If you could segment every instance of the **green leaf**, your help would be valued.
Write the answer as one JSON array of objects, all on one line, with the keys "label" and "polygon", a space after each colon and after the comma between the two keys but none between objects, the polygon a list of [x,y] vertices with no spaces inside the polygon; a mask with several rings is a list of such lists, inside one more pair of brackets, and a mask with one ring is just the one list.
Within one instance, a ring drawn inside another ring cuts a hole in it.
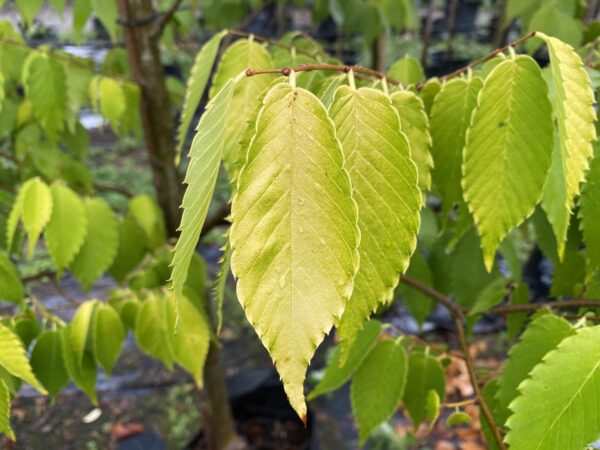
[{"label": "green leaf", "polygon": [[140,238],[144,234],[144,230],[140,226],[132,217],[125,217],[119,223],[119,245],[118,250],[112,265],[108,270],[109,274],[118,282],[121,284],[130,273],[142,260],[146,252],[145,240]]},{"label": "green leaf", "polygon": [[[511,341],[517,336],[527,319],[527,312],[517,313],[508,314],[506,319],[507,323],[507,338]],[[509,305],[517,305],[528,304],[530,297],[528,285],[524,283],[517,284],[509,298]]]},{"label": "green leaf", "polygon": [[340,387],[347,382],[361,365],[364,360],[376,344],[383,328],[382,324],[375,320],[369,320],[358,334],[356,339],[350,350],[346,360],[342,365],[340,360],[341,354],[339,344],[333,351],[323,377],[307,398],[311,400],[319,396],[332,391]]},{"label": "green leaf", "polygon": [[306,90],[282,83],[274,86],[266,97],[256,125],[257,132],[250,145],[246,162],[239,175],[237,189],[233,199],[230,241],[233,249],[231,268],[237,279],[237,293],[246,315],[275,362],[291,404],[301,418],[306,419],[303,385],[307,366],[317,346],[341,315],[352,291],[354,276],[358,268],[358,246],[359,232],[349,176],[343,167],[344,159],[333,125],[324,107],[315,96]]},{"label": "green leaf", "polygon": [[111,265],[117,252],[119,242],[118,223],[110,207],[103,201],[99,199],[86,199],[85,205],[88,227],[87,233],[81,249],[69,267],[74,276],[81,284],[84,290],[89,290],[92,285]]},{"label": "green leaf", "polygon": [[594,101],[594,94],[590,87],[590,80],[582,61],[573,48],[557,39],[540,33],[539,36],[545,40],[549,50],[552,79],[554,87],[553,108],[557,124],[558,141],[553,158],[551,171],[545,190],[542,204],[557,238],[559,258],[563,255],[570,215],[576,198],[580,192],[580,185],[584,181],[593,153],[592,141],[596,140]]},{"label": "green leaf", "polygon": [[16,440],[14,432],[11,427],[10,422],[10,409],[11,405],[10,394],[9,390],[4,381],[0,379],[0,433],[4,433],[7,437],[13,441]]},{"label": "green leaf", "polygon": [[67,112],[67,86],[65,80],[65,73],[61,64],[57,59],[51,57],[47,54],[35,51],[28,60],[24,69],[24,81],[26,96],[32,102],[33,112],[50,138],[56,140],[59,133],[63,130]]},{"label": "green leaf", "polygon": [[70,347],[75,358],[79,362],[81,362],[87,349],[93,349],[92,337],[93,325],[99,305],[98,300],[90,300],[81,304],[75,313],[70,326],[70,330],[69,334],[70,338]]},{"label": "green leaf", "polygon": [[97,93],[100,103],[100,112],[109,122],[113,130],[118,133],[121,127],[122,118],[126,108],[126,98],[120,82],[112,78],[106,77],[102,77],[99,82],[97,87],[98,91]]},{"label": "green leaf", "polygon": [[129,201],[129,212],[145,233],[149,248],[154,248],[165,243],[166,238],[166,232],[161,210],[153,199],[147,195],[137,195]]},{"label": "green leaf", "polygon": [[596,419],[600,413],[600,405],[597,396],[600,379],[600,326],[579,329],[576,334],[565,338],[556,349],[547,354],[541,363],[534,367],[529,376],[519,387],[521,395],[512,402],[510,407],[514,412],[506,424],[510,430],[505,439],[511,450],[535,450],[553,448],[564,450],[581,450],[598,437],[598,423]]},{"label": "green leaf", "polygon": [[418,83],[425,80],[425,76],[419,60],[409,55],[405,55],[404,57],[394,62],[388,71],[387,76],[398,81],[406,85]]},{"label": "green leaf", "polygon": [[22,221],[28,236],[29,246],[29,254],[32,255],[35,249],[38,237],[50,218],[52,210],[52,198],[50,190],[46,184],[39,178],[35,177],[28,180],[22,185],[14,202],[7,224],[7,238],[8,248],[12,247],[13,237],[20,219]]},{"label": "green leaf", "polygon": [[[398,289],[402,297],[404,304],[421,327],[427,317],[435,307],[435,302],[421,292],[417,290],[405,283],[400,283]],[[427,285],[432,286],[432,277],[430,269],[424,257],[422,250],[418,248],[412,256],[406,275]]]},{"label": "green leaf", "polygon": [[447,213],[452,209],[455,203],[459,202],[463,199],[461,184],[462,175],[461,168],[467,129],[470,123],[472,112],[477,103],[477,95],[482,86],[482,81],[478,77],[470,80],[460,79],[453,79],[445,84],[435,98],[431,111],[431,119],[432,153],[434,161],[434,168],[432,174],[433,181],[439,190],[441,195],[443,211]]},{"label": "green leaf", "polygon": [[464,425],[468,425],[473,421],[470,415],[462,411],[455,411],[448,417],[446,422],[448,427],[454,427]]},{"label": "green leaf", "polygon": [[418,188],[416,168],[410,157],[410,149],[406,137],[400,130],[398,115],[387,96],[381,92],[370,88],[353,89],[342,85],[336,92],[330,111],[344,155],[359,213],[358,222],[361,236],[359,250],[361,264],[355,279],[354,289],[338,327],[338,334],[342,342],[342,361],[366,318],[382,303],[391,301],[400,276],[408,268],[410,257],[415,249],[420,220],[421,194]]},{"label": "green leaf", "polygon": [[519,343],[513,346],[509,353],[509,357],[502,370],[502,374],[499,379],[497,396],[499,403],[499,418],[503,424],[508,417],[509,413],[509,404],[519,395],[518,388],[532,370],[545,356],[549,352],[557,347],[562,340],[574,333],[570,324],[565,320],[552,314],[546,314],[533,320],[524,332]]},{"label": "green leaf", "polygon": [[[547,33],[566,44],[576,47],[579,47],[583,38],[583,33],[580,20],[573,17],[573,13],[567,14],[560,8],[556,2],[549,2],[538,9],[532,17],[525,31],[529,33],[532,32],[541,33],[539,32]],[[539,46],[539,42],[536,38],[535,40],[529,40],[526,44],[528,51],[532,54]]]},{"label": "green leaf", "polygon": [[[210,326],[206,316],[201,312],[185,297],[181,297],[177,306],[177,300],[173,295],[166,299],[166,328],[169,335],[169,344],[174,360],[182,367],[191,374],[197,386],[202,389],[203,383],[203,373],[204,365],[208,352],[210,340]],[[179,313],[179,319],[177,322],[177,313]]]},{"label": "green leaf", "polygon": [[585,255],[587,263],[587,273],[591,274],[596,271],[600,270],[600,156],[596,156],[591,163],[590,170],[587,175],[587,181],[583,188],[582,194],[579,203],[579,216],[585,244]]},{"label": "green leaf", "polygon": [[507,280],[501,277],[494,280],[480,291],[475,302],[467,315],[474,316],[483,313],[495,306],[502,301],[506,294],[507,290]]},{"label": "green leaf", "polygon": [[[255,102],[264,90],[268,88],[274,77],[262,75],[253,77],[244,77],[235,86],[231,101],[231,107],[227,116],[227,126],[225,130],[225,140],[223,152],[223,158],[230,176],[234,175],[234,165],[238,157],[240,150],[239,142],[249,119],[255,108]],[[237,41],[225,51],[218,66],[209,95],[212,99],[224,87],[228,80],[237,76],[248,68],[254,67],[267,69],[273,66],[270,55],[263,45],[249,39],[243,39]]]},{"label": "green leaf", "polygon": [[76,41],[79,41],[81,37],[81,33],[86,24],[89,19],[92,12],[92,7],[91,0],[74,0],[73,5],[73,29]]},{"label": "green leaf", "polygon": [[425,406],[426,418],[429,422],[428,433],[430,433],[435,425],[439,417],[441,410],[441,401],[439,395],[437,391],[431,388],[427,394]]},{"label": "green leaf", "polygon": [[42,4],[42,0],[16,0],[16,5],[18,10],[27,26],[31,25],[39,10]]},{"label": "green leaf", "polygon": [[52,330],[43,333],[38,338],[32,351],[30,360],[33,371],[37,378],[48,391],[51,398],[55,399],[60,391],[68,384],[69,376],[64,361],[64,354],[62,336],[62,332],[57,330]]},{"label": "green leaf", "polygon": [[[502,425],[505,420],[499,421],[497,410],[499,409],[499,402],[497,398],[498,384],[498,379],[492,379],[486,383],[482,390],[482,395],[488,406],[497,424]],[[481,426],[481,430],[485,438],[485,440],[488,445],[489,450],[499,450],[487,419],[483,416],[483,420],[480,420]]]},{"label": "green leaf", "polygon": [[[181,154],[182,148],[185,142],[186,136],[202,97],[216,58],[222,40],[228,31],[224,30],[216,34],[204,44],[196,56],[187,81],[187,86],[178,129],[178,141],[176,153],[176,160],[175,164],[178,165]],[[236,77],[237,73],[232,75]]]},{"label": "green leaf", "polygon": [[0,347],[2,350],[0,353],[0,366],[12,375],[23,380],[31,385],[42,394],[46,394],[45,390],[33,373],[24,348],[21,341],[18,336],[14,334],[11,330],[0,323]]},{"label": "green leaf", "polygon": [[46,245],[53,259],[55,265],[59,273],[71,263],[83,245],[87,232],[87,218],[85,208],[83,203],[79,196],[65,185],[60,183],[55,183],[51,185],[52,207],[52,213],[45,232]]},{"label": "green leaf", "polygon": [[409,91],[399,91],[391,94],[391,100],[399,115],[402,130],[406,135],[410,144],[411,156],[417,167],[419,186],[423,191],[429,191],[431,188],[431,171],[433,167],[433,158],[431,153],[432,139],[429,130],[429,120],[423,104],[422,100],[413,93]]},{"label": "green leaf", "polygon": [[0,301],[6,301],[19,304],[23,301],[23,296],[24,296],[22,283],[16,269],[10,261],[8,257],[5,253],[0,252]]},{"label": "green leaf", "polygon": [[167,316],[167,306],[166,299],[157,296],[153,296],[143,301],[138,311],[135,328],[135,336],[140,348],[151,356],[161,361],[172,371],[174,356],[169,343],[169,336],[173,331],[168,329]]},{"label": "green leaf", "polygon": [[428,399],[429,391],[434,391],[437,395],[438,402],[445,397],[445,378],[444,371],[438,360],[424,353],[418,352],[413,352],[410,356],[408,362],[408,373],[403,400],[406,409],[412,418],[414,429],[418,428],[422,421],[431,416],[428,412],[428,402],[423,400]]},{"label": "green leaf", "polygon": [[214,292],[216,307],[217,319],[216,334],[219,335],[221,331],[223,322],[223,307],[226,287],[230,269],[232,251],[231,246],[228,241],[224,248],[220,261],[220,266],[215,285]]},{"label": "green leaf", "polygon": [[371,431],[377,426],[388,419],[396,411],[404,393],[407,378],[408,360],[403,346],[397,341],[388,340],[379,343],[369,354],[360,367],[353,378],[351,388],[351,400],[353,413],[358,423],[360,442],[362,446]]},{"label": "green leaf", "polygon": [[72,340],[70,334],[72,327],[68,326],[62,329],[63,357],[66,369],[70,377],[77,386],[90,398],[93,403],[97,405],[97,396],[95,388],[97,374],[97,370],[93,355],[90,351],[85,351],[82,359],[79,359],[79,355],[74,352],[72,345]]},{"label": "green leaf", "polygon": [[48,2],[60,16],[62,19],[66,1],[67,0],[48,0]]},{"label": "green leaf", "polygon": [[442,86],[438,78],[429,78],[425,83],[419,93],[421,99],[422,99],[427,115],[430,116],[435,99],[441,90]]},{"label": "green leaf", "polygon": [[185,181],[188,185],[182,201],[183,213],[180,228],[181,233],[174,250],[172,279],[174,291],[177,296],[181,296],[183,288],[187,275],[190,262],[195,250],[214,190],[225,143],[225,134],[228,127],[228,114],[235,82],[230,80],[213,99],[208,105],[198,124],[197,133],[192,144],[190,155],[191,160],[186,174]]},{"label": "green leaf", "polygon": [[116,42],[118,38],[119,30],[120,26],[117,22],[119,17],[116,1],[96,0],[91,0],[93,10],[99,20],[108,32],[111,41]]},{"label": "green leaf", "polygon": [[105,372],[110,376],[113,367],[122,351],[126,335],[126,331],[118,313],[110,306],[100,303],[97,307],[94,317],[94,322],[92,338],[93,353],[96,359]]},{"label": "green leaf", "polygon": [[541,200],[543,189],[551,163],[552,145],[552,121],[551,106],[547,98],[547,87],[537,63],[528,56],[516,56],[501,63],[489,74],[478,97],[478,105],[474,112],[464,151],[463,180],[464,197],[472,214],[481,238],[485,264],[488,271],[492,268],[497,247],[510,230],[517,226],[533,213],[536,204]]}]

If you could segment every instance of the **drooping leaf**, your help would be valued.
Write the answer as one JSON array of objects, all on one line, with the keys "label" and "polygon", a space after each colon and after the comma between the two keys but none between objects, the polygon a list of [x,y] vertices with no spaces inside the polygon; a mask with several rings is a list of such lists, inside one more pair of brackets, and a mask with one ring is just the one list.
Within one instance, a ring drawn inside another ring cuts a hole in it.
[{"label": "drooping leaf", "polygon": [[338,332],[342,342],[342,361],[366,318],[381,304],[391,300],[400,275],[407,269],[411,255],[415,249],[420,220],[421,194],[418,188],[416,168],[410,157],[410,149],[405,135],[401,132],[397,113],[386,95],[379,91],[369,88],[354,89],[343,85],[336,92],[330,111],[344,154],[359,212],[358,220],[361,237],[359,251],[361,264],[356,276],[354,289],[338,327]]},{"label": "drooping leaf", "polygon": [[507,281],[505,278],[499,277],[486,286],[479,292],[475,301],[469,312],[469,316],[474,316],[485,312],[501,302],[505,296],[507,291]]},{"label": "drooping leaf", "polygon": [[119,132],[121,127],[122,117],[126,110],[126,98],[120,82],[115,79],[108,77],[103,77],[99,79],[97,95],[99,99],[100,109],[101,114],[108,120],[113,130],[117,133]]},{"label": "drooping leaf", "polygon": [[50,187],[52,198],[52,213],[45,231],[46,244],[56,267],[59,273],[71,263],[83,245],[87,232],[87,217],[84,205],[80,197],[65,185],[60,183],[55,183]]},{"label": "drooping leaf", "polygon": [[109,273],[117,282],[122,283],[130,272],[141,262],[146,252],[146,246],[144,240],[139,238],[144,234],[144,231],[134,219],[130,217],[126,217],[119,222],[119,245],[118,250],[112,265],[108,270]]},{"label": "drooping leaf", "polygon": [[600,406],[597,395],[600,382],[600,326],[579,329],[576,334],[566,338],[537,365],[533,368],[528,377],[519,387],[521,394],[511,403],[510,408],[514,413],[508,420],[507,424],[509,431],[505,439],[511,450],[538,450],[550,448],[558,448],[562,450],[581,450],[598,437],[598,422],[597,418],[600,414]]},{"label": "drooping leaf", "polygon": [[70,377],[73,381],[91,400],[95,404],[97,404],[97,396],[95,386],[96,386],[97,370],[93,355],[90,351],[85,351],[81,360],[73,349],[72,340],[70,334],[72,327],[68,326],[62,329],[63,357],[66,369]]},{"label": "drooping leaf", "polygon": [[25,23],[29,26],[31,25],[39,10],[42,4],[42,0],[16,0],[16,5]]},{"label": "drooping leaf", "polygon": [[57,395],[67,384],[69,380],[69,375],[65,366],[62,336],[62,332],[57,330],[50,330],[40,335],[36,342],[31,354],[31,364],[34,374],[47,390],[50,396],[55,399]]},{"label": "drooping leaf", "polygon": [[151,249],[163,244],[166,239],[166,234],[163,216],[159,207],[153,199],[147,195],[137,195],[129,201],[129,211],[130,215],[138,224],[143,230],[146,236],[146,240],[149,248]]},{"label": "drooping leaf", "polygon": [[[527,312],[521,313],[513,313],[508,315],[506,319],[507,323],[507,338],[511,341],[517,336],[526,320],[527,320]],[[524,283],[518,283],[515,287],[509,300],[509,305],[520,305],[529,303],[530,297],[528,284]]]},{"label": "drooping leaf", "polygon": [[7,301],[19,304],[23,301],[23,287],[19,276],[14,266],[10,261],[8,257],[5,253],[0,252],[0,301]]},{"label": "drooping leaf", "polygon": [[[583,37],[583,33],[580,20],[573,17],[573,12],[567,13],[560,8],[559,4],[569,4],[573,5],[575,1],[546,1],[532,16],[525,31],[538,33],[543,32],[551,35],[558,40],[575,47],[579,47]],[[538,39],[531,39],[526,44],[529,52],[533,54],[540,45]]]},{"label": "drooping leaf", "polygon": [[138,311],[135,328],[135,336],[139,346],[143,350],[154,358],[160,360],[172,371],[174,356],[169,343],[169,336],[173,330],[168,330],[167,317],[167,310],[166,299],[157,296],[153,296],[143,301]]},{"label": "drooping leaf", "polygon": [[444,212],[449,212],[456,202],[463,200],[461,182],[462,177],[461,168],[467,128],[470,123],[472,112],[477,102],[477,95],[482,85],[481,79],[474,78],[470,80],[454,79],[444,84],[441,90],[435,98],[431,111],[431,120],[432,152],[434,163],[432,178],[440,193]]},{"label": "drooping leaf", "polygon": [[579,203],[579,216],[585,244],[585,252],[587,273],[591,274],[595,271],[600,270],[600,153],[591,161],[590,170],[587,175],[587,180],[583,188],[582,194]]},{"label": "drooping leaf", "polygon": [[55,140],[58,134],[63,130],[67,113],[67,86],[65,80],[65,73],[61,64],[58,60],[44,53],[38,52],[31,54],[27,61],[24,76],[24,83],[27,98],[31,101],[34,114],[50,137]]},{"label": "drooping leaf", "polygon": [[[210,341],[210,326],[206,316],[202,313],[185,297],[179,299],[179,319],[177,323],[177,299],[173,296],[166,298],[166,328],[169,338],[168,344],[171,349],[174,361],[191,374],[197,386],[201,388],[203,384],[203,371]],[[176,329],[176,321],[178,326]]]},{"label": "drooping leaf", "polygon": [[303,385],[307,366],[317,346],[342,313],[353,288],[353,279],[358,267],[358,243],[359,233],[349,177],[343,166],[344,159],[333,125],[320,101],[306,90],[284,83],[274,86],[266,97],[256,125],[257,133],[251,142],[245,166],[241,170],[232,206],[232,224],[230,239],[233,250],[231,268],[237,279],[237,293],[246,315],[275,362],[291,404],[301,418],[306,419]]},{"label": "drooping leaf", "polygon": [[79,41],[81,37],[81,33],[90,17],[93,10],[91,0],[74,0],[73,5],[73,29],[76,41]]},{"label": "drooping leaf", "polygon": [[[178,163],[188,130],[192,122],[195,113],[198,108],[215,61],[220,44],[227,31],[225,30],[216,34],[208,41],[203,46],[196,56],[187,82],[187,86],[178,129],[178,143],[176,153],[176,165]],[[236,77],[237,73],[231,75]]]},{"label": "drooping leaf", "polygon": [[[231,108],[227,118],[227,126],[225,130],[225,140],[223,152],[223,158],[229,173],[233,176],[233,166],[238,157],[240,146],[239,142],[246,127],[247,122],[255,108],[255,101],[271,83],[273,77],[261,75],[252,77],[245,77],[236,84],[231,100]],[[273,64],[270,55],[263,45],[249,39],[244,39],[236,42],[225,50],[213,80],[213,84],[210,90],[210,98],[212,98],[224,87],[228,80],[236,76],[248,68],[271,68]]]},{"label": "drooping leaf", "polygon": [[358,423],[360,442],[362,446],[372,430],[377,426],[388,419],[396,410],[402,398],[405,388],[408,369],[408,359],[401,343],[389,340],[379,343],[369,354],[353,378],[351,389],[351,400],[353,413]]},{"label": "drooping leaf", "polygon": [[85,353],[86,349],[93,349],[92,334],[93,328],[93,324],[95,320],[95,315],[99,306],[99,302],[96,300],[91,300],[85,302],[80,305],[75,314],[70,325],[69,337],[70,339],[70,347],[74,356],[77,361],[81,362]]},{"label": "drooping leaf", "polygon": [[478,105],[474,112],[464,151],[463,180],[464,197],[472,214],[481,238],[486,268],[491,270],[498,245],[507,234],[533,213],[535,206],[541,199],[551,161],[552,147],[552,121],[551,106],[547,97],[547,87],[537,63],[528,56],[517,56],[501,63],[489,74],[478,97]]},{"label": "drooping leaf", "polygon": [[74,276],[81,284],[84,290],[88,290],[97,279],[111,266],[118,249],[118,223],[111,209],[103,200],[95,199],[86,199],[85,206],[88,228],[83,245],[69,267]]},{"label": "drooping leaf", "polygon": [[404,404],[412,419],[414,428],[417,429],[422,422],[428,417],[427,402],[424,402],[428,395],[429,391],[433,390],[437,395],[437,399],[444,399],[445,395],[445,378],[444,371],[438,360],[422,352],[413,352],[410,356],[408,362],[408,373],[403,400]]},{"label": "drooping leaf", "polygon": [[423,69],[419,60],[409,55],[407,55],[402,58],[394,62],[388,71],[386,75],[406,85],[419,83],[425,79]]},{"label": "drooping leaf", "polygon": [[217,318],[216,335],[220,334],[223,322],[223,307],[225,295],[225,291],[230,270],[232,250],[228,242],[223,251],[220,261],[220,266],[215,285],[214,292],[216,307]]},{"label": "drooping leaf", "polygon": [[118,314],[111,306],[101,303],[100,302],[94,315],[94,322],[92,340],[93,354],[100,365],[110,377],[112,368],[116,362],[122,350],[126,335],[125,329],[121,320]]},{"label": "drooping leaf", "polygon": [[562,340],[573,334],[573,329],[567,321],[557,316],[550,314],[546,314],[533,320],[524,332],[519,343],[512,347],[509,353],[509,357],[503,368],[501,377],[499,379],[497,397],[499,401],[499,418],[503,424],[509,415],[509,404],[519,395],[518,388],[535,366],[540,363],[546,354],[557,347]]},{"label": "drooping leaf", "polygon": [[596,140],[594,101],[594,95],[591,89],[589,76],[583,65],[582,60],[572,47],[557,39],[540,33],[539,36],[545,40],[549,50],[552,81],[554,87],[553,108],[556,120],[557,144],[553,158],[551,172],[546,185],[542,204],[554,231],[557,241],[559,258],[563,255],[569,221],[575,199],[580,194],[580,186],[584,179],[589,166],[589,161],[593,155],[592,141]]},{"label": "drooping leaf", "polygon": [[4,381],[0,379],[0,433],[4,433],[9,439],[15,441],[15,436],[14,432],[11,427],[10,422],[10,406],[11,408],[10,394],[9,390]]},{"label": "drooping leaf", "polygon": [[411,156],[417,167],[419,186],[423,191],[429,191],[431,188],[431,171],[433,167],[433,158],[431,153],[432,139],[429,130],[429,119],[425,110],[422,100],[412,92],[408,91],[398,91],[391,95],[392,103],[398,112],[400,119],[401,129],[406,135],[410,144]]},{"label": "drooping leaf", "polygon": [[118,34],[120,26],[117,22],[119,16],[116,1],[96,0],[91,0],[93,11],[99,20],[106,29],[110,37],[111,41],[116,42],[118,38]]},{"label": "drooping leaf", "polygon": [[0,324],[0,347],[2,350],[0,353],[0,367],[4,368],[9,373],[14,376],[23,380],[31,385],[42,394],[46,394],[46,391],[32,372],[30,364],[21,341],[17,335],[12,332],[9,328],[4,325]]},{"label": "drooping leaf", "polygon": [[172,279],[174,291],[177,296],[181,296],[188,270],[208,209],[215,186],[225,143],[225,132],[228,127],[227,120],[235,83],[230,80],[221,90],[219,94],[210,102],[198,125],[196,134],[190,152],[191,161],[187,171],[185,181],[188,185],[182,201],[183,213],[180,229],[181,233],[174,250]]},{"label": "drooping leaf", "polygon": [[455,411],[447,418],[446,423],[448,427],[454,427],[464,425],[469,425],[472,421],[472,417],[468,414],[462,411]]},{"label": "drooping leaf", "polygon": [[361,365],[370,352],[376,344],[383,328],[381,323],[375,320],[369,320],[358,334],[356,339],[350,350],[346,361],[341,366],[340,355],[340,346],[335,348],[329,361],[323,377],[307,398],[311,400],[319,396],[332,391],[340,387],[347,382]]}]

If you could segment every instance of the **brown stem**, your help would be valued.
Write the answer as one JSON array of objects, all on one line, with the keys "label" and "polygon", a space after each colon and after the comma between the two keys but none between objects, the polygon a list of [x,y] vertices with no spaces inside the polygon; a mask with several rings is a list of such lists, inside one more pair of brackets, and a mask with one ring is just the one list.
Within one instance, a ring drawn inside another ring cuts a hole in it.
[{"label": "brown stem", "polygon": [[390,84],[397,85],[401,85],[400,81],[388,77],[383,73],[363,66],[355,65],[343,65],[321,64],[309,64],[305,63],[293,68],[285,67],[286,68],[264,69],[247,68],[246,73],[247,77],[264,74],[280,74],[286,76],[290,75],[291,71],[298,72],[305,72],[317,70],[328,71],[334,71],[347,73],[351,70],[360,74],[368,75],[380,79],[385,79]]},{"label": "brown stem", "polygon": [[125,197],[130,198],[134,197],[134,194],[128,190],[119,186],[111,185],[99,182],[93,182],[93,186],[96,190],[104,192],[113,192],[121,194]]},{"label": "brown stem", "polygon": [[464,359],[477,402],[480,406],[481,412],[488,424],[498,448],[501,450],[505,449],[502,436],[500,429],[496,423],[490,409],[481,392],[475,369],[474,361],[470,353],[464,327],[465,317],[462,308],[453,302],[450,298],[438,291],[418,281],[406,276],[402,276],[402,281],[407,284],[423,293],[448,309],[453,318],[457,333],[461,349],[464,354]]},{"label": "brown stem", "polygon": [[229,203],[225,203],[211,216],[207,218],[202,228],[200,236],[203,237],[209,232],[216,227],[222,224],[229,215],[231,210],[231,206]]},{"label": "brown stem", "polygon": [[159,37],[163,34],[164,30],[173,17],[180,7],[183,1],[184,0],[174,0],[172,6],[160,16],[156,25],[155,36]]},{"label": "brown stem", "polygon": [[583,307],[593,307],[600,308],[600,300],[588,299],[577,299],[573,300],[548,301],[546,302],[524,304],[508,305],[504,305],[493,308],[487,311],[486,314],[493,314],[500,315],[523,312],[530,312],[545,308],[552,308],[561,309]]},{"label": "brown stem", "polygon": [[[440,78],[441,81],[445,81],[463,73],[477,66],[490,60],[499,54],[509,49],[509,47],[513,47],[513,48],[536,35],[535,31],[527,34],[513,41],[504,47],[498,48],[484,56],[473,61],[467,65],[452,72],[451,73]],[[416,86],[418,88],[422,87],[422,83]]]},{"label": "brown stem", "polygon": [[424,70],[427,68],[428,62],[428,52],[430,44],[433,25],[433,13],[434,15],[436,0],[429,0],[426,14],[426,19],[423,33],[423,37],[421,55],[421,64]]},{"label": "brown stem", "polygon": [[[164,214],[166,226],[169,236],[176,236],[181,216],[180,204],[183,192],[182,180],[173,163],[175,154],[174,123],[170,99],[166,86],[165,76],[161,59],[159,41],[153,30],[153,25],[137,27],[124,26],[123,33],[133,77],[141,89],[140,112],[158,202]],[[123,23],[149,16],[154,13],[153,2],[149,0],[118,0],[119,15]]]}]

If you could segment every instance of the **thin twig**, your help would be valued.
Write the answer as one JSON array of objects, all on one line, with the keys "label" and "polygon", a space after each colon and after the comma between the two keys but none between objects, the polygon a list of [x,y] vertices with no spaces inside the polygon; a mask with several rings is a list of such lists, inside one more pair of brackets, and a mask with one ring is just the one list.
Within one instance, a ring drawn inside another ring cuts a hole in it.
[{"label": "thin twig", "polygon": [[293,68],[288,67],[271,69],[260,69],[248,68],[245,74],[249,77],[264,74],[280,74],[288,77],[292,71],[297,72],[306,72],[318,70],[325,71],[334,71],[346,73],[351,71],[377,78],[378,79],[384,79],[389,83],[395,85],[401,85],[400,81],[388,77],[383,73],[363,66],[355,65],[344,65],[322,64],[309,64],[305,63]]},{"label": "thin twig", "polygon": [[493,416],[489,407],[482,394],[476,374],[474,361],[470,353],[464,327],[465,317],[462,308],[445,295],[438,291],[416,280],[406,276],[402,276],[402,281],[412,287],[418,290],[440,304],[447,308],[453,318],[457,333],[461,349],[464,354],[464,359],[477,402],[484,417],[488,424],[498,448],[502,450],[506,448],[503,442],[502,434]]},{"label": "thin twig", "polygon": [[134,197],[134,194],[128,190],[119,186],[111,185],[99,182],[93,182],[93,186],[96,190],[104,192],[113,192],[118,193],[128,198]]},{"label": "thin twig", "polygon": [[165,29],[168,24],[172,19],[177,12],[181,5],[184,0],[174,0],[172,6],[166,11],[160,15],[157,21],[156,26],[156,30],[154,33],[154,37],[160,37],[163,33]]},{"label": "thin twig", "polygon": [[42,279],[42,278],[53,277],[56,275],[56,271],[52,269],[48,269],[39,272],[35,274],[27,276],[21,278],[21,282],[25,284],[28,283]]},{"label": "thin twig", "polygon": [[[498,48],[484,56],[473,61],[467,65],[452,72],[451,73],[440,78],[441,81],[445,81],[466,72],[471,69],[490,60],[499,54],[506,51],[511,47],[513,48],[531,38],[535,36],[536,32],[534,31],[523,36],[513,41],[504,47]],[[422,87],[423,83],[417,84],[417,89]]]},{"label": "thin twig", "polygon": [[527,312],[532,312],[540,309],[547,308],[563,309],[570,308],[585,307],[600,308],[600,300],[588,299],[576,299],[572,300],[549,301],[536,303],[505,305],[499,306],[486,311],[486,314],[497,315],[503,315],[512,313]]}]

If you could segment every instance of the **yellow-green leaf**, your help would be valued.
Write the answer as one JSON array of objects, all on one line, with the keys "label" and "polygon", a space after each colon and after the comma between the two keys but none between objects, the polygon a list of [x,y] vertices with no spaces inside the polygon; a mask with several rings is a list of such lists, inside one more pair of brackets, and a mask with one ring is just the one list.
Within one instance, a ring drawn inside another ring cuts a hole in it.
[{"label": "yellow-green leaf", "polygon": [[[269,87],[273,77],[263,75],[251,77],[245,77],[236,84],[231,101],[231,108],[227,118],[227,126],[225,130],[225,143],[223,151],[223,158],[229,173],[233,178],[234,166],[241,148],[239,142],[249,119],[255,108],[256,101],[264,90]],[[210,98],[212,98],[224,87],[228,80],[236,76],[248,68],[271,68],[273,64],[270,55],[263,45],[249,39],[244,39],[236,42],[225,51],[221,59],[210,90]]]},{"label": "yellow-green leaf", "polygon": [[474,112],[464,148],[463,177],[462,183],[464,195],[480,235],[486,269],[491,271],[497,247],[510,230],[517,226],[533,213],[535,206],[541,199],[551,161],[552,147],[552,120],[551,107],[547,95],[547,87],[537,63],[529,56],[516,56],[497,65],[488,76],[478,97],[478,105]]},{"label": "yellow-green leaf", "polygon": [[431,190],[431,171],[434,164],[431,152],[432,140],[429,129],[429,119],[425,110],[422,100],[412,92],[408,91],[398,91],[391,95],[392,103],[398,112],[402,131],[406,136],[410,144],[411,156],[417,167],[419,186],[422,190],[427,191]]},{"label": "yellow-green leaf", "polygon": [[180,228],[181,234],[174,249],[172,279],[174,291],[177,296],[181,296],[184,284],[186,280],[190,263],[205,219],[215,186],[225,143],[228,113],[235,82],[231,79],[221,90],[217,96],[209,103],[197,127],[197,133],[192,143],[190,154],[191,159],[184,182],[188,184],[182,203],[183,213]]},{"label": "yellow-green leaf", "polygon": [[176,153],[176,165],[178,163],[188,130],[198,107],[213,67],[214,62],[221,42],[227,31],[225,30],[216,34],[208,41],[203,46],[196,56],[188,78],[184,103],[181,114],[180,123],[178,129],[178,143]]},{"label": "yellow-green leaf", "polygon": [[80,197],[65,185],[60,183],[55,183],[51,185],[52,207],[52,213],[45,231],[46,244],[55,264],[56,268],[60,272],[70,264],[83,245],[87,231],[87,217],[84,205]]},{"label": "yellow-green leaf", "polygon": [[10,394],[9,390],[4,381],[0,378],[0,433],[4,433],[9,439],[15,441],[15,436],[10,424],[10,406],[11,408]]},{"label": "yellow-green leaf", "polygon": [[0,366],[12,375],[23,380],[31,385],[42,394],[46,394],[46,391],[36,378],[33,373],[24,348],[18,336],[5,326],[0,324],[0,355]]},{"label": "yellow-green leaf", "polygon": [[301,418],[307,420],[303,384],[307,366],[316,348],[342,313],[353,288],[353,281],[358,265],[358,239],[357,214],[348,174],[343,167],[344,159],[333,125],[320,101],[308,91],[284,83],[274,86],[266,97],[256,125],[256,133],[250,145],[246,162],[240,173],[232,207],[232,225],[230,239],[233,250],[231,268],[237,279],[237,294],[249,320],[276,364],[292,406]]},{"label": "yellow-green leaf", "polygon": [[387,96],[381,92],[370,88],[353,89],[347,86],[341,86],[336,93],[330,111],[344,154],[359,212],[358,219],[361,236],[359,249],[360,257],[360,267],[356,277],[354,289],[339,325],[339,336],[344,342],[342,350],[342,362],[346,358],[347,352],[366,318],[381,304],[391,300],[400,275],[407,269],[411,255],[415,249],[420,220],[421,194],[418,188],[416,167],[410,157],[410,148],[405,135],[401,132],[398,115]]},{"label": "yellow-green leaf", "polygon": [[554,87],[553,110],[556,120],[557,144],[550,174],[545,189],[542,205],[547,214],[557,240],[559,257],[563,256],[569,221],[575,199],[580,194],[580,187],[585,178],[593,152],[592,143],[596,138],[596,131],[595,127],[596,113],[593,107],[595,101],[588,74],[581,59],[572,47],[555,38],[539,33],[538,35],[544,39],[548,47],[553,87]]}]

